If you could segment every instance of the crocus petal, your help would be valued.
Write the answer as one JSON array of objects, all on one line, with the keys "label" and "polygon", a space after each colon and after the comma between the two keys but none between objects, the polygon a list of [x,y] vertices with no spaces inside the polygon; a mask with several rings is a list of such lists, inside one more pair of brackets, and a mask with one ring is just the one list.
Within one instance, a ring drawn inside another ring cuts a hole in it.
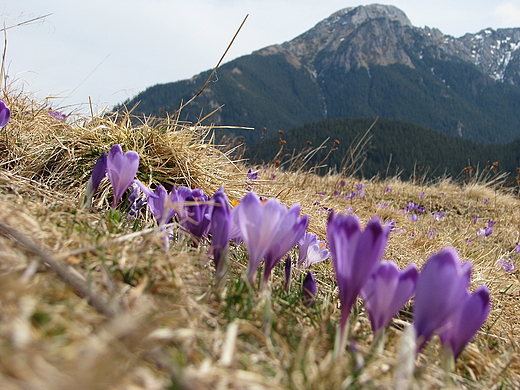
[{"label": "crocus petal", "polygon": [[123,154],[120,144],[115,144],[109,152],[107,159],[107,175],[112,185],[114,197],[112,207],[115,207],[124,193],[132,183],[138,170],[139,162],[139,156],[136,152],[131,150]]},{"label": "crocus petal", "polygon": [[0,99],[0,128],[4,127],[8,122],[10,118],[10,111],[9,109],[6,105],[4,101],[5,100]]},{"label": "crocus petal", "polygon": [[441,342],[445,345],[449,345],[453,353],[455,359],[458,357],[466,345],[475,335],[485,321],[490,311],[490,297],[489,290],[484,286],[479,286],[471,296],[468,292],[466,299],[463,302],[443,327],[445,330],[440,334]]},{"label": "crocus petal", "polygon": [[411,263],[406,270],[399,272],[396,263],[389,261],[384,261],[379,264],[374,272],[364,285],[360,292],[369,315],[373,331],[376,335],[390,322],[392,318],[404,305],[410,298],[414,292],[418,275],[417,268]]},{"label": "crocus petal", "polygon": [[284,287],[287,292],[289,292],[290,288],[291,281],[292,267],[292,262],[291,257],[292,256],[288,255],[285,262],[284,273],[285,278],[284,279]]},{"label": "crocus petal", "polygon": [[90,207],[91,205],[93,195],[97,190],[99,186],[102,179],[106,176],[107,162],[107,156],[104,152],[98,159],[95,164],[91,175],[87,183],[85,194],[82,202],[82,206]]},{"label": "crocus petal", "polygon": [[418,351],[420,351],[436,330],[440,328],[457,309],[466,296],[471,270],[471,263],[461,264],[457,251],[453,248],[446,248],[428,259],[419,276],[417,282],[414,309],[414,325],[416,330]]},{"label": "crocus petal", "polygon": [[210,228],[212,239],[211,243],[213,252],[215,265],[218,270],[221,266],[222,267],[220,263],[227,260],[229,244],[231,223],[229,203],[222,186],[213,196],[212,199],[214,201],[215,205],[212,210]]}]

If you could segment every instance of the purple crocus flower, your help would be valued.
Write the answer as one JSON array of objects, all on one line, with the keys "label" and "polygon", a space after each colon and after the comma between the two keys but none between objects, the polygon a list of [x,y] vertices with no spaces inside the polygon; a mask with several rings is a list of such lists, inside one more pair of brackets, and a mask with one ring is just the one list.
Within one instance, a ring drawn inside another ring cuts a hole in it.
[{"label": "purple crocus flower", "polygon": [[414,222],[418,221],[419,217],[417,214],[410,214],[409,217],[410,221]]},{"label": "purple crocus flower", "polygon": [[223,278],[227,271],[231,225],[231,213],[228,199],[224,191],[224,187],[221,187],[212,197],[211,199],[214,203],[211,214],[211,220],[209,230],[211,234],[211,245],[213,253],[213,258],[216,269],[216,278],[218,282]]},{"label": "purple crocus flower", "polygon": [[148,208],[152,214],[155,218],[157,222],[160,227],[167,223],[171,220],[175,213],[173,206],[173,198],[175,194],[175,188],[169,194],[163,185],[158,185],[153,192],[155,197],[148,197]]},{"label": "purple crocus flower", "polygon": [[240,231],[240,235],[248,251],[249,257],[249,264],[247,273],[249,282],[252,283],[262,259],[266,259],[263,282],[264,286],[274,265],[292,248],[305,232],[308,222],[308,216],[299,218],[300,208],[299,204],[294,204],[289,210],[277,199],[273,198],[262,202],[254,192],[249,192],[232,211],[234,221]]},{"label": "purple crocus flower", "polygon": [[323,241],[319,241],[316,234],[310,232],[306,232],[303,237],[299,240],[298,245],[299,250],[298,267],[303,268],[307,268],[313,264],[319,262],[323,261],[330,257],[330,254],[326,247],[326,243]]},{"label": "purple crocus flower", "polygon": [[258,178],[258,171],[254,171],[250,168],[247,173],[247,178],[250,180],[257,180]]},{"label": "purple crocus flower", "polygon": [[435,212],[433,215],[434,222],[435,221],[439,221],[445,216],[445,212],[443,211],[439,212]]},{"label": "purple crocus flower", "polygon": [[210,206],[208,198],[201,189],[196,188],[192,190],[189,187],[181,186],[177,188],[172,200],[179,219],[179,224],[195,238],[195,245],[197,245],[203,235],[207,234],[210,222],[210,218],[212,210]]},{"label": "purple crocus flower", "polygon": [[271,272],[274,267],[282,258],[287,252],[293,248],[305,233],[309,220],[309,216],[305,215],[299,218],[300,210],[300,206],[297,204],[289,209],[276,228],[277,232],[265,257],[265,261],[263,279],[263,287],[267,284]]},{"label": "purple crocus flower", "polygon": [[8,122],[10,118],[10,111],[9,109],[6,105],[4,101],[5,100],[0,99],[0,128],[4,127]]},{"label": "purple crocus flower", "polygon": [[378,217],[374,217],[368,222],[364,231],[362,231],[358,217],[354,215],[335,214],[331,212],[329,216],[327,228],[327,235],[339,290],[339,296],[341,304],[340,339],[342,344],[345,336],[345,328],[351,308],[354,304],[361,289],[374,270],[376,265],[380,261],[385,249],[389,233],[389,227],[382,226]]},{"label": "purple crocus flower", "polygon": [[498,262],[498,263],[505,272],[512,272],[515,270],[515,266],[514,262],[510,259],[500,259]]},{"label": "purple crocus flower", "polygon": [[364,285],[360,293],[370,318],[372,329],[376,338],[397,312],[403,307],[413,294],[415,290],[418,274],[418,270],[414,264],[410,264],[407,269],[400,272],[394,261],[383,261],[378,266]]},{"label": "purple crocus flower", "polygon": [[315,277],[312,272],[308,272],[303,282],[302,287],[302,291],[303,301],[305,305],[310,307],[314,305],[315,301],[316,290],[317,290]]},{"label": "purple crocus flower", "polygon": [[471,262],[461,263],[458,253],[454,248],[448,247],[433,255],[428,259],[418,277],[416,288],[414,308],[414,325],[417,337],[417,352],[420,351],[436,330],[440,329],[460,306],[467,294],[467,288],[469,283],[471,270]]},{"label": "purple crocus flower", "polygon": [[91,175],[87,183],[85,194],[82,202],[82,206],[90,207],[92,202],[92,197],[98,188],[103,178],[105,177],[107,168],[107,156],[104,152],[98,159],[95,164]]},{"label": "purple crocus flower", "polygon": [[466,291],[466,296],[463,301],[459,302],[459,306],[455,312],[450,316],[448,320],[443,326],[443,330],[439,335],[442,343],[445,347],[451,349],[454,359],[458,357],[466,345],[475,335],[485,321],[490,311],[490,295],[487,287],[482,285],[477,288],[473,294]]},{"label": "purple crocus flower", "polygon": [[107,159],[107,175],[111,183],[113,190],[113,195],[112,208],[115,208],[124,193],[130,186],[134,180],[139,164],[139,155],[134,151],[130,150],[123,154],[121,146],[118,144],[114,144],[109,152]]}]

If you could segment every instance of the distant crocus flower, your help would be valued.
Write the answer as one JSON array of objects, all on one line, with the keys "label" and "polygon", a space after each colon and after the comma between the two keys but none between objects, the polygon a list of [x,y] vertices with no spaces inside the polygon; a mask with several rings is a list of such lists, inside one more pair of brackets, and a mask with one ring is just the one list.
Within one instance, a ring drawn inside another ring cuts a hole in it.
[{"label": "distant crocus flower", "polygon": [[418,275],[417,267],[411,263],[406,270],[400,272],[394,261],[383,261],[377,267],[364,285],[360,292],[371,321],[372,328],[375,339],[394,316],[406,303],[414,293]]},{"label": "distant crocus flower", "polygon": [[460,302],[458,308],[449,318],[443,326],[443,330],[439,335],[442,343],[445,347],[450,349],[455,360],[458,357],[466,345],[475,335],[485,321],[490,311],[490,297],[488,289],[482,285],[476,289],[473,294],[466,293],[466,297]]},{"label": "distant crocus flower", "polygon": [[234,221],[238,228],[249,255],[248,276],[248,281],[252,283],[261,261],[266,258],[266,265],[264,271],[264,283],[274,265],[292,248],[305,232],[308,222],[308,215],[299,219],[300,208],[299,204],[294,204],[289,210],[277,199],[273,198],[262,202],[254,192],[249,192],[232,211]]},{"label": "distant crocus flower", "polygon": [[330,257],[330,254],[326,247],[326,243],[323,241],[319,241],[316,234],[310,232],[306,232],[303,237],[299,240],[298,244],[299,252],[298,263],[298,267],[302,268],[306,268],[310,266],[315,263],[323,261]]},{"label": "distant crocus flower", "polygon": [[310,307],[314,305],[315,301],[315,297],[317,289],[316,285],[316,281],[312,272],[308,272],[303,282],[302,287],[302,291],[303,301],[305,305]]},{"label": "distant crocus flower", "polygon": [[10,118],[10,111],[9,109],[6,105],[4,101],[5,100],[0,99],[0,128],[4,127],[8,122]]},{"label": "distant crocus flower", "polygon": [[418,221],[419,217],[417,214],[410,214],[409,217],[410,221],[414,222]]},{"label": "distant crocus flower", "polygon": [[210,226],[209,230],[211,234],[211,244],[216,271],[216,278],[218,282],[224,277],[227,271],[229,260],[229,244],[231,228],[231,215],[228,198],[225,194],[223,186],[212,196],[211,201],[215,202],[212,208]]},{"label": "distant crocus flower", "polygon": [[171,220],[175,213],[173,206],[173,197],[175,194],[175,189],[168,193],[163,185],[158,185],[153,192],[156,197],[148,197],[148,208],[157,221],[158,225],[162,227],[163,225],[167,223]]},{"label": "distant crocus flower", "polygon": [[91,175],[87,183],[85,194],[82,202],[82,206],[86,207],[90,207],[92,202],[92,197],[95,192],[98,188],[103,178],[105,177],[107,168],[107,156],[104,152],[98,159],[95,164]]},{"label": "distant crocus flower", "polygon": [[490,227],[486,226],[486,227],[477,231],[477,235],[480,237],[487,237],[493,233],[494,231],[495,230]]},{"label": "distant crocus flower", "polygon": [[419,352],[435,332],[442,327],[458,308],[467,295],[467,288],[470,280],[471,266],[469,262],[461,264],[458,252],[453,248],[449,247],[429,257],[418,277],[416,288],[414,308],[414,325],[417,337],[417,352]]},{"label": "distant crocus flower", "polygon": [[514,262],[510,259],[500,259],[498,262],[498,263],[505,272],[512,272],[515,270],[515,266]]},{"label": "distant crocus flower", "polygon": [[360,183],[356,185],[356,188],[358,191],[363,189],[364,188],[364,184],[362,183]]},{"label": "distant crocus flower", "polygon": [[433,215],[433,219],[436,221],[440,221],[445,215],[445,212],[443,211],[439,212],[435,212]]},{"label": "distant crocus flower", "polygon": [[351,309],[354,304],[361,289],[374,270],[376,265],[380,260],[383,254],[388,240],[389,228],[382,225],[378,217],[374,217],[368,222],[364,231],[361,230],[360,222],[357,216],[351,215],[336,214],[332,212],[329,216],[327,228],[327,235],[339,290],[339,296],[341,304],[340,337],[341,345],[344,341],[346,324]]},{"label": "distant crocus flower", "polygon": [[54,110],[51,108],[49,108],[49,114],[56,119],[60,121],[65,122],[67,117],[66,115],[58,111]]},{"label": "distant crocus flower", "polygon": [[386,186],[385,188],[385,192],[389,192],[393,190],[392,189],[390,186]]},{"label": "distant crocus flower", "polygon": [[247,173],[247,178],[250,180],[257,180],[258,178],[258,171],[254,171],[250,168]]},{"label": "distant crocus flower", "polygon": [[121,146],[119,144],[115,144],[111,149],[107,157],[107,176],[111,183],[113,190],[113,195],[112,208],[115,208],[120,200],[125,191],[129,188],[133,181],[137,172],[139,164],[139,155],[134,151],[130,150],[123,154]]}]

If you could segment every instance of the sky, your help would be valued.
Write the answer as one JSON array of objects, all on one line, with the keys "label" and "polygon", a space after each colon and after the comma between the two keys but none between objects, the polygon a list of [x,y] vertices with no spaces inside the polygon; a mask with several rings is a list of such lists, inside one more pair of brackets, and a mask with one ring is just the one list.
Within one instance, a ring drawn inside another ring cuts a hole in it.
[{"label": "sky", "polygon": [[[4,63],[11,87],[34,95],[37,100],[47,100],[49,105],[66,113],[86,113],[90,110],[89,100],[95,113],[133,97],[150,86],[186,79],[215,66],[247,13],[248,19],[226,57],[224,63],[267,46],[291,40],[340,9],[370,4],[375,1],[327,0],[66,0],[4,0],[0,5],[0,19],[6,29],[2,41],[7,40]],[[438,28],[444,33],[457,37],[489,28],[520,27],[520,0],[422,0],[390,0],[382,3],[396,6],[403,10],[414,25],[420,27],[428,26]],[[41,16],[45,17],[29,24],[22,23]]]}]

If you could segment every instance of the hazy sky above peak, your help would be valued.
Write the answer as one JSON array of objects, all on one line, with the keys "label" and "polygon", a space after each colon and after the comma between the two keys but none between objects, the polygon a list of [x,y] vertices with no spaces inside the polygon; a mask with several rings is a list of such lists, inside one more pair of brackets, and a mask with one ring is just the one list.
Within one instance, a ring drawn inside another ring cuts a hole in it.
[{"label": "hazy sky above peak", "polygon": [[[10,81],[41,99],[49,97],[51,105],[67,113],[72,111],[87,112],[87,103],[90,97],[96,110],[126,100],[152,85],[185,79],[214,67],[247,13],[249,18],[226,58],[225,62],[270,45],[288,41],[306,31],[331,14],[343,8],[374,3],[374,1],[316,0],[93,0],[86,1],[56,0],[8,0],[0,4],[0,17],[6,28],[36,17],[52,14],[39,21],[7,30],[6,68]],[[439,28],[443,33],[458,36],[488,28],[520,27],[520,0],[440,0],[434,1],[395,0],[381,3],[393,5],[403,10],[414,26]]]}]

